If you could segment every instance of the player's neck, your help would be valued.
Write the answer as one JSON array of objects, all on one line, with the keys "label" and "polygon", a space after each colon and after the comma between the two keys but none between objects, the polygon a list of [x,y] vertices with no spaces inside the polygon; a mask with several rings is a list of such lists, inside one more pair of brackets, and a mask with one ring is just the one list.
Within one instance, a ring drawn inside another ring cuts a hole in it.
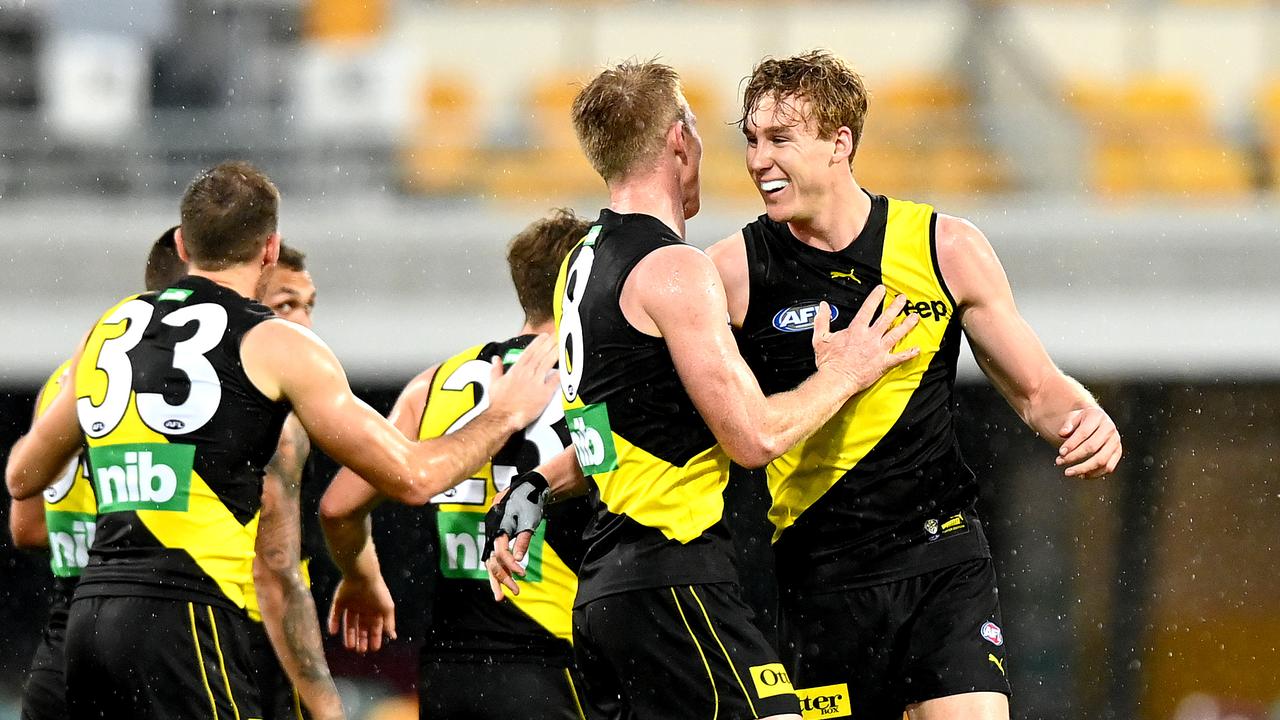
[{"label": "player's neck", "polygon": [[221,286],[231,290],[247,298],[254,298],[258,283],[262,273],[262,266],[245,264],[216,271],[204,270],[191,266],[188,275],[205,278]]},{"label": "player's neck", "polygon": [[519,333],[520,335],[541,334],[547,333],[554,334],[556,330],[553,318],[537,323],[531,323],[526,319]]},{"label": "player's neck", "polygon": [[683,239],[685,235],[685,218],[682,193],[679,186],[679,181],[671,182],[666,172],[657,171],[627,178],[610,185],[610,209],[621,214],[639,213],[649,215],[660,220]]},{"label": "player's neck", "polygon": [[834,252],[847,248],[860,235],[869,219],[871,208],[871,198],[850,178],[834,185],[818,212],[811,217],[789,222],[788,226],[794,236],[806,244],[819,249]]}]

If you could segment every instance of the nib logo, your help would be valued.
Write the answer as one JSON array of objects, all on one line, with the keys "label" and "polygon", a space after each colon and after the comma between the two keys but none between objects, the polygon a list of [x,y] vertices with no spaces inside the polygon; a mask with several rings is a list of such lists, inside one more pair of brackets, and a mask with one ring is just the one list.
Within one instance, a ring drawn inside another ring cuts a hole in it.
[{"label": "nib logo", "polygon": [[123,444],[89,448],[89,460],[100,513],[141,510],[185,511],[188,507],[195,446],[190,445],[161,444]]},{"label": "nib logo", "polygon": [[606,405],[601,403],[566,410],[565,415],[577,458],[584,474],[588,476],[608,472],[617,468],[617,457]]}]

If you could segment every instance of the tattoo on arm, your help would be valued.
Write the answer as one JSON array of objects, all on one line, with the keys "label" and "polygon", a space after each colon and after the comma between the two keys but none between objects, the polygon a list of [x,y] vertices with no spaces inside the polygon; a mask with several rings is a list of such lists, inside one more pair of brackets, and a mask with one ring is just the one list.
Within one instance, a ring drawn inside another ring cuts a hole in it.
[{"label": "tattoo on arm", "polygon": [[[301,425],[291,418],[285,425],[277,452],[266,468],[263,509],[259,521],[257,547],[260,582],[267,591],[261,594],[263,617],[285,670],[297,685],[323,684],[328,691],[332,686],[313,598],[301,575],[300,522],[299,503],[303,466],[310,449],[310,443]],[[272,597],[273,590],[278,591],[278,597]]]}]

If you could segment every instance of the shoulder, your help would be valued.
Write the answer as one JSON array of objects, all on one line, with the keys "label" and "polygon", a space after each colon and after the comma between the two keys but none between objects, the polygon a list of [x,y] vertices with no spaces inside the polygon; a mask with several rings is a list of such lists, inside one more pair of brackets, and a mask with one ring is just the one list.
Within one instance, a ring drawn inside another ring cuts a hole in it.
[{"label": "shoulder", "polygon": [[739,231],[711,245],[706,252],[727,284],[731,277],[741,276],[745,277],[747,268],[746,242],[743,231]]},{"label": "shoulder", "polygon": [[719,275],[713,262],[706,252],[685,243],[666,245],[651,252],[635,265],[627,281],[629,285],[636,284],[644,295],[665,295],[719,285]]},{"label": "shoulder", "polygon": [[397,401],[397,405],[420,412],[423,408],[430,393],[432,386],[440,365],[434,365],[415,376],[403,388]]},{"label": "shoulder", "polygon": [[962,304],[975,292],[979,291],[995,272],[1002,273],[995,252],[986,236],[970,220],[938,213],[936,228],[936,247],[939,269],[957,301]]}]

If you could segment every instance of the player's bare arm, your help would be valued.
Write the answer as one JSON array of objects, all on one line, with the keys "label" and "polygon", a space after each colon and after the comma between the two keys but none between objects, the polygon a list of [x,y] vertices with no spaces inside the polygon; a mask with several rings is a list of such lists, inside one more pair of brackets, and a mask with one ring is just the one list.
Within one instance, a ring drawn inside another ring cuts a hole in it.
[{"label": "player's bare arm", "polygon": [[[76,413],[76,398],[74,392],[65,391],[59,393],[42,414],[34,420],[28,433],[19,439],[12,448],[6,466],[6,484],[12,499],[21,500],[35,497],[60,478],[81,449],[82,436]],[[83,340],[68,369],[68,377],[74,377],[84,346]]]},{"label": "player's bare arm", "polygon": [[[39,549],[48,547],[48,539],[43,499],[37,496],[21,500],[13,499],[10,504],[9,527],[11,538],[15,547],[23,549]],[[43,401],[44,387],[36,397],[34,408],[38,409]],[[33,410],[32,425],[39,414]]]},{"label": "player's bare arm", "polygon": [[296,417],[290,416],[283,427],[279,446],[264,474],[263,496],[255,547],[253,574],[264,625],[282,665],[313,717],[344,718],[341,702],[329,672],[313,599],[301,573],[300,526],[300,496],[303,464],[310,449],[306,434]]},{"label": "player's bare arm", "polygon": [[763,466],[818,429],[851,396],[869,386],[891,368],[919,354],[915,347],[895,354],[894,349],[915,324],[914,316],[896,326],[892,324],[906,301],[898,297],[874,323],[871,318],[883,299],[883,289],[873,292],[847,329],[833,334],[829,329],[829,313],[824,304],[815,321],[814,344],[817,372],[794,390],[765,397],[738,350],[726,319],[728,310],[725,290],[714,264],[704,253],[690,246],[673,246],[652,252],[636,266],[624,284],[620,303],[629,322],[642,332],[664,338],[687,392],[723,448],[735,462],[746,467]]},{"label": "player's bare arm", "polygon": [[267,398],[290,401],[309,436],[324,452],[351,469],[391,499],[418,506],[475,471],[495,453],[512,433],[521,429],[541,413],[557,384],[549,373],[556,359],[555,343],[547,336],[537,338],[505,374],[499,361],[495,361],[491,383],[490,407],[457,433],[421,442],[412,442],[352,392],[340,362],[320,339],[303,327],[281,320],[268,320],[247,333],[241,347],[241,357],[247,376]]},{"label": "player's bare arm", "polygon": [[720,276],[726,296],[730,324],[736,328],[741,328],[749,306],[750,296],[750,275],[747,258],[745,238],[740,230],[732,235],[710,246],[706,252],[713,262]]},{"label": "player's bare arm", "polygon": [[1066,476],[1094,478],[1113,472],[1122,455],[1121,439],[1113,421],[1081,384],[1064,374],[1051,360],[1038,337],[1018,311],[1005,272],[987,238],[971,222],[958,218],[939,214],[937,228],[937,247],[940,269],[961,310],[961,323],[980,367],[1027,425],[1060,450],[1056,463],[1064,467]]},{"label": "player's bare arm", "polygon": [[[382,648],[383,634],[395,639],[395,605],[381,573],[380,564],[372,538],[371,512],[386,498],[350,468],[342,467],[332,481],[319,503],[321,523],[331,557],[343,575],[335,591],[328,618],[328,630],[331,635],[341,633],[345,648],[361,653]],[[398,398],[389,417],[391,424],[407,439],[415,439],[431,384],[437,368],[433,367],[411,380]]]}]

